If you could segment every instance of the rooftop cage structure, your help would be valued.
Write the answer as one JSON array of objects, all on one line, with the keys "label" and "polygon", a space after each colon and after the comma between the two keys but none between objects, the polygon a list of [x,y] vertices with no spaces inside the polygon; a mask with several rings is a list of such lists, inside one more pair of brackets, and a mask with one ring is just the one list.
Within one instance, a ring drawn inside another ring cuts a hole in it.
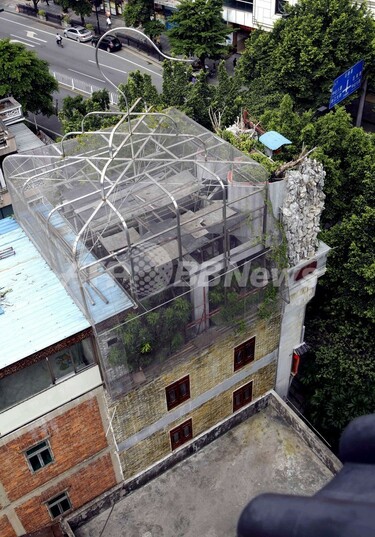
[{"label": "rooftop cage structure", "polygon": [[[267,172],[263,167],[177,110],[171,109],[163,113],[123,114],[113,129],[85,133],[73,133],[60,143],[35,150],[27,155],[12,155],[4,160],[4,171],[17,218],[98,333],[109,386],[114,396],[125,390],[127,375],[152,363],[159,363],[216,326],[232,325],[235,318],[243,318],[263,301],[269,278],[259,275],[259,269],[270,269],[275,263],[274,248],[280,246],[281,236],[267,199]],[[252,277],[254,268],[258,269],[257,278]]]}]

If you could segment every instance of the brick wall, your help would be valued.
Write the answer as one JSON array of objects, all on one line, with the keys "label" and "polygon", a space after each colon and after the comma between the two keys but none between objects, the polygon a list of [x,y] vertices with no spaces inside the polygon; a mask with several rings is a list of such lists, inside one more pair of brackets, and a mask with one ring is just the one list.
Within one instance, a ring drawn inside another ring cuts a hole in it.
[{"label": "brick wall", "polygon": [[[16,500],[65,471],[105,448],[107,444],[101,418],[97,399],[94,397],[49,420],[38,420],[37,426],[22,434],[18,433],[11,436],[11,440],[6,443],[6,438],[3,439],[4,445],[0,446],[0,479],[2,483],[10,501]],[[29,468],[23,450],[46,438],[49,439],[55,461],[33,474]]]},{"label": "brick wall", "polygon": [[[118,443],[160,419],[167,411],[165,392],[165,387],[185,376],[190,374],[190,394],[192,399],[212,388],[233,375],[234,347],[256,335],[255,361],[269,354],[278,347],[280,328],[280,317],[271,320],[254,322],[243,332],[236,334],[232,334],[217,342],[201,353],[194,356],[189,360],[171,366],[169,370],[127,394],[117,404],[115,415],[112,423],[116,439]],[[274,378],[271,383],[266,379],[266,387],[262,393],[274,387]],[[245,366],[249,370],[254,362]]]},{"label": "brick wall", "polygon": [[[69,477],[59,482],[58,485],[46,489],[43,493],[28,500],[15,510],[26,531],[31,532],[36,530],[43,526],[51,523],[51,519],[47,507],[43,502],[64,491],[67,491],[73,508],[76,509],[90,501],[110,488],[116,485],[116,478],[114,472],[110,455],[107,454],[83,468]],[[2,533],[0,532],[1,537],[3,537]],[[13,537],[13,533],[9,535]]]},{"label": "brick wall", "polygon": [[247,378],[236,384],[228,390],[213,398],[192,412],[172,424],[166,428],[157,432],[143,441],[128,449],[120,454],[120,459],[124,474],[125,480],[129,479],[164,457],[171,453],[170,437],[169,431],[180,424],[187,419],[192,418],[193,438],[210,428],[233,413],[233,403],[232,394],[236,389],[253,380],[253,398],[259,397],[274,387],[276,371],[276,363],[274,362],[263,368],[254,374],[250,374]]},{"label": "brick wall", "polygon": [[13,529],[6,515],[2,515],[4,516],[0,516],[0,536],[3,537],[16,537],[16,534]]}]

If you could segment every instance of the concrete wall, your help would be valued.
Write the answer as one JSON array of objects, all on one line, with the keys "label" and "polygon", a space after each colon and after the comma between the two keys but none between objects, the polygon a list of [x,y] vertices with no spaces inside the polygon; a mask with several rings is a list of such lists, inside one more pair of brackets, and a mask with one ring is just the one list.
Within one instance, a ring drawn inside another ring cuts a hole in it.
[{"label": "concrete wall", "polygon": [[[254,321],[244,332],[237,334],[233,333],[216,341],[208,349],[192,358],[176,365],[148,383],[142,385],[126,395],[110,409],[110,413],[115,412],[112,424],[119,450],[121,463],[125,479],[130,478],[171,453],[170,430],[192,417],[193,422],[193,437],[202,433],[232,414],[233,404],[232,393],[247,382],[253,381],[253,398],[259,397],[275,386],[275,380],[280,321],[279,315],[271,319]],[[190,399],[172,410],[168,411],[165,392],[165,388],[186,375],[190,377]],[[234,347],[254,336],[256,337],[255,360],[234,372]]]},{"label": "concrete wall", "polygon": [[[97,389],[67,404],[37,420],[0,439],[0,528],[5,528],[0,535],[12,536],[34,531],[50,523],[51,519],[47,508],[44,502],[61,492],[68,491],[73,510],[81,506],[120,482],[122,478],[111,435],[105,436],[109,425],[102,387]],[[25,455],[25,450],[48,438],[53,456],[53,462],[33,473],[29,467]],[[7,525],[7,518],[13,529],[13,535]]]}]

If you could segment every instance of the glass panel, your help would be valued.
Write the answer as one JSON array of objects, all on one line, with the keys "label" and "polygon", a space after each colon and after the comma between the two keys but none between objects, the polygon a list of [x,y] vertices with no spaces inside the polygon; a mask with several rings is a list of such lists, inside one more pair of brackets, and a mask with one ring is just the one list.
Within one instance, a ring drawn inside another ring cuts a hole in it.
[{"label": "glass panel", "polygon": [[60,505],[63,512],[64,512],[70,509],[70,503],[66,497],[65,499],[61,501]]},{"label": "glass panel", "polygon": [[71,355],[70,350],[66,350],[48,358],[53,374],[56,380],[61,378],[74,372],[74,367],[73,360]]},{"label": "glass panel", "polygon": [[33,456],[29,459],[32,469],[35,471],[39,470],[42,466],[41,462],[38,456],[36,455],[34,456]]},{"label": "glass panel", "polygon": [[234,402],[236,407],[237,407],[241,405],[241,397],[240,393],[236,393],[234,396]]},{"label": "glass panel", "polygon": [[168,392],[168,398],[170,403],[174,403],[176,401],[177,397],[176,390],[174,389],[170,389]]},{"label": "glass panel", "polygon": [[244,398],[245,400],[249,399],[250,395],[250,390],[247,386],[247,388],[245,388],[244,393]]},{"label": "glass panel", "polygon": [[43,461],[44,465],[46,465],[52,462],[52,458],[51,453],[49,449],[44,449],[46,450],[42,451],[40,455]]},{"label": "glass panel", "polygon": [[190,427],[189,425],[185,425],[183,428],[183,434],[185,438],[189,437],[190,435]]},{"label": "glass panel", "polygon": [[27,450],[26,454],[29,455],[30,455],[35,452],[48,446],[44,440],[43,442],[41,442],[35,446]]},{"label": "glass panel", "polygon": [[179,442],[180,436],[178,431],[176,432],[174,432],[172,436],[172,440],[173,444],[177,444]]},{"label": "glass panel", "polygon": [[88,338],[73,346],[70,350],[72,352],[76,369],[77,371],[82,369],[95,362],[95,357],[92,343],[91,338]]},{"label": "glass panel", "polygon": [[0,411],[12,406],[44,390],[52,385],[51,378],[47,363],[43,360],[8,376],[0,380]]},{"label": "glass panel", "polygon": [[54,518],[58,517],[60,514],[60,510],[58,505],[53,505],[55,506],[50,507],[50,510],[51,514],[53,517]]},{"label": "glass panel", "polygon": [[185,397],[187,393],[187,383],[185,382],[183,383],[179,386],[180,397]]}]

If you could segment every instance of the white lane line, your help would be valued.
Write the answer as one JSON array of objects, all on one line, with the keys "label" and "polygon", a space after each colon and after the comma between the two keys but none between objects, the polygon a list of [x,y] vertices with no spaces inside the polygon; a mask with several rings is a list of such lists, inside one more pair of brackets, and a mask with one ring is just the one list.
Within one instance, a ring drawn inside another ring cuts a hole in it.
[{"label": "white lane line", "polygon": [[[101,66],[101,67],[105,67],[105,68],[120,72],[120,73],[127,74],[127,72],[123,70],[119,69],[106,65],[105,66]],[[89,63],[92,63],[96,65],[96,62],[93,60],[88,60]]]},{"label": "white lane line", "polygon": [[35,48],[35,45],[21,41],[20,39],[11,39],[10,42],[13,43],[20,43],[26,46],[28,46],[34,48]]},{"label": "white lane line", "polygon": [[37,37],[35,37],[36,33],[37,32],[31,31],[26,31],[26,36],[37,41],[44,42],[42,43],[47,43],[47,40],[41,39]]},{"label": "white lane line", "polygon": [[103,83],[106,82],[102,79],[91,76],[79,71],[73,69],[69,69],[67,70],[84,76],[101,82]]},{"label": "white lane line", "polygon": [[[15,24],[22,27],[27,28],[29,31],[30,29],[30,25],[26,25],[15,21],[11,19],[7,19],[6,17],[2,17],[2,20],[4,20],[10,23]],[[52,36],[52,35],[54,36],[55,34],[44,30],[38,29],[38,33],[43,33]]]},{"label": "white lane line", "polygon": [[[27,42],[32,43],[32,46],[40,46],[40,44],[39,43],[35,43],[35,41],[31,41],[31,40],[26,38],[22,36],[19,36],[14,34],[10,34],[10,36],[16,38],[16,40],[24,40]],[[24,41],[20,41],[22,42]]]},{"label": "white lane line", "polygon": [[[121,58],[122,60],[134,65],[142,70],[144,70],[148,71],[154,75],[158,76],[162,79],[162,75],[137,63],[131,61],[126,58]],[[127,72],[107,65],[105,66],[101,66],[103,67],[124,73],[126,74]],[[87,60],[91,63],[97,64],[96,63],[96,62],[92,60]]]}]

